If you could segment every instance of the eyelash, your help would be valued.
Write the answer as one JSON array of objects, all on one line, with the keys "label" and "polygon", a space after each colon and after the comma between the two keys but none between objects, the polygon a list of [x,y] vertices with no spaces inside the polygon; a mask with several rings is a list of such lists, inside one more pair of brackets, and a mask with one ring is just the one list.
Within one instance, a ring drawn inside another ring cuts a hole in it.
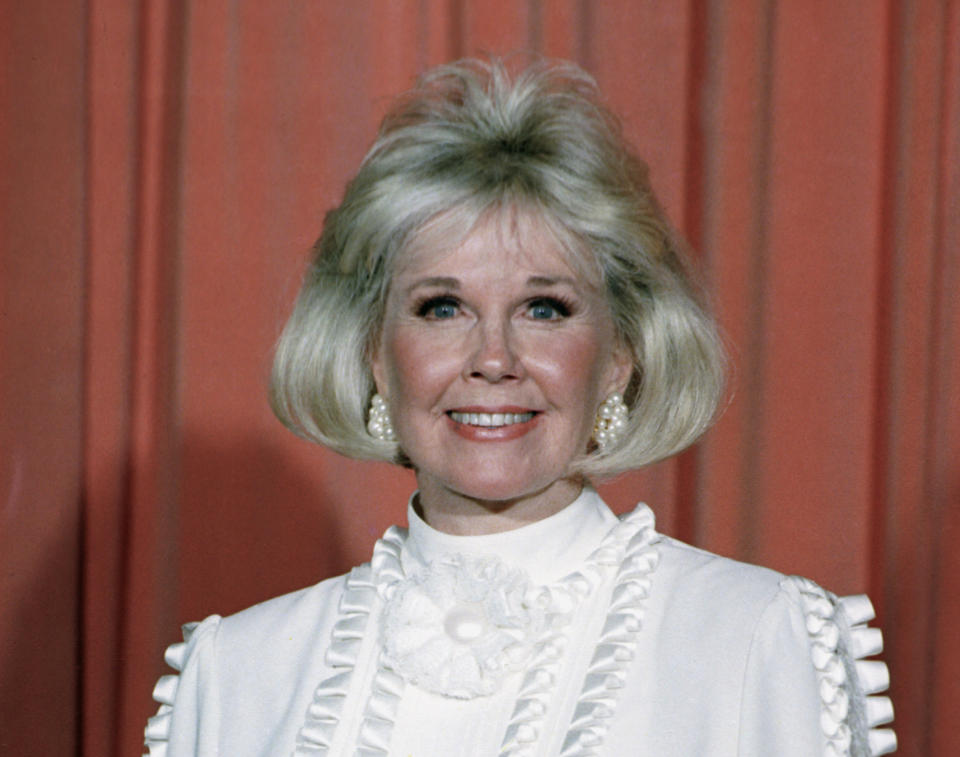
[{"label": "eyelash", "polygon": [[[559,318],[564,318],[569,317],[573,309],[573,304],[564,298],[550,296],[552,297],[539,297],[532,300],[528,303],[528,310],[538,306],[546,305],[553,309]],[[555,320],[552,318],[544,320]]]},{"label": "eyelash", "polygon": [[[426,297],[415,304],[415,312],[418,317],[427,319],[446,320],[446,317],[438,318],[434,312],[436,308],[443,306],[450,306],[456,309],[460,308],[460,301],[455,297],[448,295]],[[561,297],[552,296],[548,297],[541,296],[528,300],[527,309],[529,311],[536,307],[545,305],[555,311],[557,318],[545,318],[536,320],[558,320],[570,316],[574,308],[573,303]]]},{"label": "eyelash", "polygon": [[456,298],[446,295],[442,296],[438,296],[428,297],[416,304],[415,311],[418,317],[425,318],[429,318],[434,309],[442,305],[448,305],[458,309],[461,303]]}]

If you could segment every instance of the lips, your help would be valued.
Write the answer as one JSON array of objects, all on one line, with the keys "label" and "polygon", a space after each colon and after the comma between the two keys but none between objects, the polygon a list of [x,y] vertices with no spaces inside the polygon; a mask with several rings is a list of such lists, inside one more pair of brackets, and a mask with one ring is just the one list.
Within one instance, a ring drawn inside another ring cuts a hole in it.
[{"label": "lips", "polygon": [[467,406],[447,411],[451,429],[458,436],[473,442],[505,442],[521,438],[535,429],[538,425],[542,412],[519,406]]}]

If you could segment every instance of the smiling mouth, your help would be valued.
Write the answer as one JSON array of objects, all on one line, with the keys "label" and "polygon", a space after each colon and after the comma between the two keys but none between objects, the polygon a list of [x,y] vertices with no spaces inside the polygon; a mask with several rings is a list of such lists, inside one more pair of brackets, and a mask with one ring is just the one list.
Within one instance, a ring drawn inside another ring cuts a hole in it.
[{"label": "smiling mouth", "polygon": [[481,413],[449,411],[448,415],[455,422],[459,424],[487,428],[500,428],[528,422],[535,416],[535,412],[509,413]]}]

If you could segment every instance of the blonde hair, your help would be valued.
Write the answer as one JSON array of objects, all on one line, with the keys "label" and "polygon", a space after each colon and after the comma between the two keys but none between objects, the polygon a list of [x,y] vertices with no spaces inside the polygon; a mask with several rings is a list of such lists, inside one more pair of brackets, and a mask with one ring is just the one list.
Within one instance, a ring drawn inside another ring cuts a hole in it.
[{"label": "blonde hair", "polygon": [[673,231],[650,189],[646,167],[625,145],[618,122],[601,103],[594,80],[573,64],[537,63],[512,78],[501,61],[466,60],[429,70],[385,117],[376,140],[347,189],[341,205],[328,213],[294,310],[280,338],[274,362],[270,400],[279,419],[295,432],[353,458],[403,461],[397,442],[378,441],[366,433],[366,412],[374,390],[369,351],[378,333],[390,278],[398,256],[428,221],[448,213],[463,214],[468,226],[487,213],[510,207],[537,214],[568,241],[575,254],[591,256],[584,270],[599,270],[619,337],[634,353],[634,370],[625,397],[629,410],[628,427],[616,443],[584,455],[575,466],[584,475],[607,476],[666,458],[694,442],[712,421],[724,387],[725,363],[721,343],[687,271],[678,234]]}]

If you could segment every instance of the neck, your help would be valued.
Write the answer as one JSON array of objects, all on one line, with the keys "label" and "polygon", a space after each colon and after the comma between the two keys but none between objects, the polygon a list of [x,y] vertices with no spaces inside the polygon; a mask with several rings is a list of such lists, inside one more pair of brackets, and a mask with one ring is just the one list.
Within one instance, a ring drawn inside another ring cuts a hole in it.
[{"label": "neck", "polygon": [[471,497],[436,485],[432,482],[418,481],[420,491],[414,505],[421,518],[434,529],[448,534],[468,536],[498,533],[509,531],[554,515],[576,499],[585,483],[579,476],[557,480],[542,490],[505,500],[489,500]]}]

